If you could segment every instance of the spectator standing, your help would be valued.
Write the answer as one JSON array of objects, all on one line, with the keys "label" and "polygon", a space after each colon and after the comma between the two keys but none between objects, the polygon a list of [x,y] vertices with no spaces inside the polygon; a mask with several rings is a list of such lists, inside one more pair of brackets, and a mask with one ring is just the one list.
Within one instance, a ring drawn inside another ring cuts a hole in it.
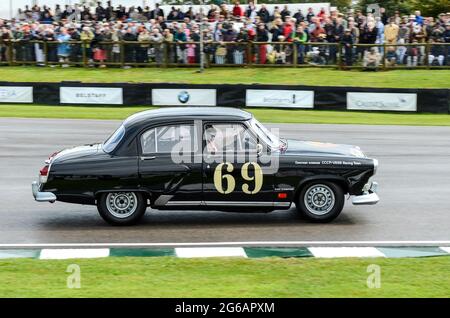
[{"label": "spectator standing", "polygon": [[413,39],[411,43],[415,45],[408,46],[406,52],[407,58],[406,56],[407,66],[410,67],[415,67],[418,65],[419,55],[419,49],[417,46],[417,39]]},{"label": "spectator standing", "polygon": [[385,40],[388,45],[397,44],[399,33],[399,26],[395,24],[395,19],[393,18],[391,18],[388,25],[386,26],[384,30],[384,34]]},{"label": "spectator standing", "polygon": [[283,36],[283,24],[281,19],[280,18],[276,18],[278,19],[275,19],[270,30],[270,32],[272,35],[272,42],[278,42],[280,36]]},{"label": "spectator standing", "polygon": [[151,37],[149,31],[145,28],[143,28],[139,33],[138,37],[138,41],[141,43],[137,49],[137,55],[136,53],[138,63],[148,63],[148,56],[150,45]]},{"label": "spectator standing", "polygon": [[307,41],[307,34],[302,26],[298,26],[292,37],[294,44],[297,48],[297,63],[300,64],[304,64],[305,50],[305,44]]},{"label": "spectator standing", "polygon": [[346,29],[343,36],[342,35],[341,44],[343,45],[344,53],[344,57],[345,55],[344,61],[346,66],[352,66],[353,64],[353,50],[354,38],[352,34],[350,29]]},{"label": "spectator standing", "polygon": [[105,32],[103,28],[98,28],[94,34],[94,38],[92,42],[93,58],[96,63],[98,63],[100,68],[103,68],[107,66],[104,63],[106,59],[106,51],[103,43],[106,39],[105,38]]},{"label": "spectator standing", "polygon": [[308,13],[307,11],[306,19],[308,23],[313,23],[315,22],[311,20],[315,17],[315,15],[312,8],[310,8],[312,7],[308,8]]},{"label": "spectator standing", "polygon": [[[124,62],[130,64],[130,63],[134,63],[136,60],[136,45],[133,43],[124,43]],[[125,32],[123,36],[123,41],[126,42],[135,42],[137,41],[137,37],[135,33],[133,31],[132,27],[128,27]],[[132,66],[128,65],[127,65],[123,67],[127,69],[131,67]]]},{"label": "spectator standing", "polygon": [[246,10],[245,15],[251,22],[255,22],[255,20],[258,15],[257,10],[256,12],[256,7],[254,4],[254,2],[250,1],[248,5]]},{"label": "spectator standing", "polygon": [[[55,45],[49,44],[49,42],[51,43],[56,41],[56,36],[54,32],[53,28],[48,28],[46,32],[44,33],[43,40],[47,42],[47,61],[51,63],[55,63],[59,61],[58,60],[57,49]],[[52,64],[51,67],[55,67],[57,65]]]},{"label": "spectator standing", "polygon": [[298,10],[294,15],[293,17],[296,19],[297,23],[303,22],[305,19],[305,18],[301,10],[302,9],[298,9]]},{"label": "spectator standing", "polygon": [[[264,24],[260,23],[258,26],[256,33],[256,41],[259,42],[268,42],[269,40],[269,35],[267,30]],[[261,44],[257,46],[259,47],[258,48],[259,64],[266,64],[267,60],[267,44]]]},{"label": "spectator standing", "polygon": [[70,36],[70,41],[72,42],[70,45],[70,58],[69,58],[71,62],[80,62],[81,60],[82,53],[80,41],[81,41],[80,34],[75,28],[72,27],[68,29],[68,32]]},{"label": "spectator standing", "polygon": [[155,28],[150,35],[150,42],[153,44],[155,57],[155,61],[157,65],[161,65],[163,61],[163,44],[164,38],[159,29]]},{"label": "spectator standing", "polygon": [[257,13],[257,14],[260,18],[262,22],[267,23],[269,23],[270,19],[270,14],[268,10],[267,9],[265,4],[262,4],[260,9]]},{"label": "spectator standing", "polygon": [[288,7],[288,5],[284,5],[284,7],[280,14],[281,14],[281,17],[283,21],[286,21],[286,18],[291,16],[291,12]]},{"label": "spectator standing", "polygon": [[112,62],[116,63],[120,63],[121,61],[121,46],[119,42],[123,41],[122,40],[122,34],[121,30],[117,27],[115,27],[111,35],[111,39],[113,43],[112,48]]},{"label": "spectator standing", "polygon": [[[398,36],[398,40],[397,44],[401,45],[409,42],[410,34],[410,30],[406,23],[403,20],[400,24]],[[396,52],[398,60],[398,63],[403,64],[405,63],[406,52],[407,50],[406,46],[398,46],[397,48],[397,52]]]},{"label": "spectator standing", "polygon": [[3,26],[0,30],[0,61],[3,62],[8,61],[8,53],[9,55],[7,43],[13,39],[12,33],[7,27]]},{"label": "spectator standing", "polygon": [[155,9],[152,10],[150,14],[150,19],[158,19],[159,17],[163,17],[164,19],[164,12],[160,7],[158,3],[155,4]]},{"label": "spectator standing", "polygon": [[236,1],[233,8],[232,13],[232,14],[235,19],[240,19],[243,15],[244,17],[244,13],[241,7],[239,1]]},{"label": "spectator standing", "polygon": [[58,44],[57,53],[59,58],[59,62],[62,63],[62,67],[67,67],[68,58],[70,55],[70,46],[69,42],[71,38],[71,36],[70,36],[65,28],[61,28],[60,33],[61,34],[57,35],[56,40],[60,43]]},{"label": "spectator standing", "polygon": [[236,42],[238,43],[234,46],[233,55],[233,60],[234,64],[243,64],[244,62],[244,54],[246,49],[246,45],[244,43],[248,42],[249,39],[248,34],[248,30],[247,30],[243,27],[241,27],[239,32],[236,37]]},{"label": "spectator standing", "polygon": [[94,39],[94,34],[90,29],[89,27],[85,26],[82,31],[80,35],[81,42],[82,40],[86,51],[86,56],[88,59],[90,64],[91,63],[93,62],[92,49],[91,44]]},{"label": "spectator standing", "polygon": [[186,44],[182,43],[187,41],[187,36],[184,29],[180,26],[176,32],[175,32],[174,36],[174,40],[177,44],[177,53],[178,63],[186,64],[187,62],[187,53],[186,48],[187,50]]}]

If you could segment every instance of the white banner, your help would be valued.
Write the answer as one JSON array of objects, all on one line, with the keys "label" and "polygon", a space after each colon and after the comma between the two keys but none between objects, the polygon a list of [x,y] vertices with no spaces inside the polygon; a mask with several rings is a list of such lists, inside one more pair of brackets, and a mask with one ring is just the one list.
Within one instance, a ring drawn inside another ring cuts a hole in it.
[{"label": "white banner", "polygon": [[371,110],[394,111],[417,111],[417,94],[411,93],[375,93],[347,92],[347,109],[352,110]]},{"label": "white banner", "polygon": [[177,105],[188,106],[192,105],[197,106],[217,106],[216,89],[152,89],[152,105],[159,106],[175,106]]},{"label": "white banner", "polygon": [[33,87],[10,86],[0,86],[0,103],[33,103]]},{"label": "white banner", "polygon": [[113,104],[122,105],[123,103],[123,88],[114,88],[92,87],[60,87],[60,104],[100,104],[115,105]]},{"label": "white banner", "polygon": [[267,107],[279,107],[302,108],[314,108],[314,91],[285,90],[258,90],[248,89],[246,92],[246,106]]}]

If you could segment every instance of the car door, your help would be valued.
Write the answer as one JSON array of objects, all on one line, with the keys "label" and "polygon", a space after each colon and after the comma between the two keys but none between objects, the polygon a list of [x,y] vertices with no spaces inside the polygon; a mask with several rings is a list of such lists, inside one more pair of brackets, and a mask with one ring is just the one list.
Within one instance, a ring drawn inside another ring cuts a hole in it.
[{"label": "car door", "polygon": [[258,138],[243,122],[204,122],[203,127],[203,169],[203,188],[205,205],[213,208],[249,207],[253,208],[264,207],[271,207],[273,203],[273,187],[274,173],[265,173],[263,164],[257,154]]},{"label": "car door", "polygon": [[202,168],[201,151],[199,151],[201,144],[201,128],[197,129],[193,122],[182,122],[172,123],[150,127],[144,131],[139,136],[139,149],[140,153],[139,162],[139,174],[141,186],[152,194],[152,204],[159,207],[182,206],[194,206],[201,205],[202,197]]}]

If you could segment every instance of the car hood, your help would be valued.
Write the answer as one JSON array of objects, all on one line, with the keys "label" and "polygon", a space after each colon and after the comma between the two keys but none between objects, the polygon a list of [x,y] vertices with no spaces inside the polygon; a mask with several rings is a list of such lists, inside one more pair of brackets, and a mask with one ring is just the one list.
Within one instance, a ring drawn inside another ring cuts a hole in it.
[{"label": "car hood", "polygon": [[53,158],[52,163],[59,162],[64,162],[64,161],[78,158],[82,158],[88,156],[96,154],[101,150],[101,144],[93,144],[89,145],[79,146],[72,148],[66,149],[60,152]]},{"label": "car hood", "polygon": [[287,142],[287,147],[285,153],[289,155],[292,154],[298,154],[314,156],[340,156],[351,157],[366,158],[365,154],[361,151],[359,147],[351,145],[341,144],[325,143],[309,141],[302,141],[298,140],[288,139]]}]

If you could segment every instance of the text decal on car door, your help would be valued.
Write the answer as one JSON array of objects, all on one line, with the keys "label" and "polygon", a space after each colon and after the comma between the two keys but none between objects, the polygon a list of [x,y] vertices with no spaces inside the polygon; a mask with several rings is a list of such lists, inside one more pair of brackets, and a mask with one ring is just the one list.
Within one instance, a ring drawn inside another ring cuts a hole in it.
[{"label": "text decal on car door", "polygon": [[[216,168],[214,174],[214,184],[218,192],[224,194],[228,194],[234,191],[236,184],[234,177],[230,173],[234,171],[234,167],[231,163],[225,162],[227,163],[220,163]],[[248,162],[243,165],[241,169],[241,175],[244,180],[254,182],[254,189],[250,190],[249,184],[245,183],[242,186],[242,191],[246,194],[254,194],[258,193],[261,189],[263,184],[263,175],[262,170],[259,164],[255,162]],[[254,170],[254,175],[252,176],[249,175],[249,166],[252,165]],[[225,190],[223,187],[222,180],[227,180],[227,186]],[[223,175],[222,171],[224,166],[227,173]]]}]

